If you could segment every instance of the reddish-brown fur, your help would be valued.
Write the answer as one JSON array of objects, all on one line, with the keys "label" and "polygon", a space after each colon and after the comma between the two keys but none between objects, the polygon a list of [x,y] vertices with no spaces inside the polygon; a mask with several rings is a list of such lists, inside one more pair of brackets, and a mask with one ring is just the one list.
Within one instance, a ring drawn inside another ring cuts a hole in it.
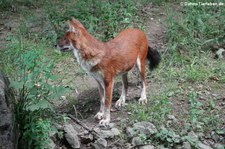
[{"label": "reddish-brown fur", "polygon": [[[110,109],[112,99],[113,81],[114,77],[119,74],[126,74],[123,77],[125,92],[126,94],[127,86],[127,78],[126,73],[133,68],[134,65],[137,64],[138,58],[140,62],[140,72],[142,80],[145,86],[145,67],[146,59],[148,51],[148,42],[146,36],[143,31],[136,29],[127,29],[121,32],[113,39],[105,43],[97,40],[86,31],[85,27],[77,20],[73,19],[69,21],[70,27],[70,31],[65,34],[64,38],[59,41],[58,45],[62,50],[69,47],[69,43],[72,43],[72,48],[76,57],[81,66],[91,75],[95,78],[99,85],[100,98],[105,98],[105,101],[103,101],[105,108],[100,108],[100,113],[103,112],[103,119],[108,116],[105,116],[105,112]],[[108,120],[106,123],[103,121],[103,124],[109,124]],[[101,81],[102,78],[103,84]],[[105,111],[101,111],[105,109]]]}]

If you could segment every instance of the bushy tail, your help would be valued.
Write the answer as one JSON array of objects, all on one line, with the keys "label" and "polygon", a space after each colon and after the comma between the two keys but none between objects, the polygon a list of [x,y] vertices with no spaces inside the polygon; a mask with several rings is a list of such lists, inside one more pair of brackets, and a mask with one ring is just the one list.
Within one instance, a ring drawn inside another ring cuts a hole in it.
[{"label": "bushy tail", "polygon": [[153,49],[154,48],[148,47],[147,59],[148,59],[150,63],[149,64],[149,69],[152,70],[157,67],[161,59],[160,55],[158,51]]}]

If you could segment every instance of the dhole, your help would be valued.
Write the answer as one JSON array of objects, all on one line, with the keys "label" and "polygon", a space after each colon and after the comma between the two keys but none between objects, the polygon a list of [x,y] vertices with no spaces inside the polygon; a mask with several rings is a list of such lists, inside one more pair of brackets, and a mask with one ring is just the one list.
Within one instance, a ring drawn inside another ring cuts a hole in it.
[{"label": "dhole", "polygon": [[138,102],[142,104],[147,104],[146,89],[145,71],[146,57],[149,61],[149,68],[152,69],[158,65],[160,61],[160,56],[158,52],[149,47],[147,39],[145,35],[141,30],[135,29],[127,29],[121,32],[113,39],[105,43],[97,40],[91,35],[88,32],[82,24],[76,19],[72,18],[69,22],[70,29],[65,34],[63,38],[59,40],[57,44],[60,50],[63,51],[72,50],[78,62],[83,69],[97,81],[98,85],[101,104],[99,112],[95,116],[96,119],[100,120],[99,125],[108,125],[110,121],[110,110],[112,98],[112,93],[115,75],[122,75],[122,93],[119,99],[115,102],[115,107],[120,107],[124,105],[128,87],[127,73],[136,65],[140,74],[142,82],[142,87],[141,96]]}]

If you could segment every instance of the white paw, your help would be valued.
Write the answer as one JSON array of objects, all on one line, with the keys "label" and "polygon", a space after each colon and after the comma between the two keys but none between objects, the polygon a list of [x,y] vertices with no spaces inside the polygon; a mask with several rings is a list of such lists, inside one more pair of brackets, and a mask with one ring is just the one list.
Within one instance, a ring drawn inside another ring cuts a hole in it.
[{"label": "white paw", "polygon": [[141,105],[147,104],[147,98],[140,98],[139,100],[139,104],[143,104]]},{"label": "white paw", "polygon": [[99,112],[93,117],[97,120],[99,120],[103,119],[104,113],[100,112]]},{"label": "white paw", "polygon": [[120,99],[116,101],[115,106],[115,107],[119,109],[121,107],[125,105],[125,100],[121,99]]},{"label": "white paw", "polygon": [[109,126],[110,120],[111,119],[103,119],[101,121],[100,119],[99,125],[101,126],[105,126],[103,127]]}]

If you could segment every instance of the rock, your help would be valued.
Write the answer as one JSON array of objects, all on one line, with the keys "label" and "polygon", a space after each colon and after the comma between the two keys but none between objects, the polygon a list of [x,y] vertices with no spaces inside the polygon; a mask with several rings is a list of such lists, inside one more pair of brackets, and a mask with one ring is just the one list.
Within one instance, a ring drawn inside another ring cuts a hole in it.
[{"label": "rock", "polygon": [[78,134],[76,130],[75,130],[71,124],[67,124],[69,125],[65,125],[64,128],[65,133],[65,137],[67,141],[71,146],[73,148],[80,148],[80,143],[79,139],[77,135]]},{"label": "rock", "polygon": [[152,145],[146,145],[139,147],[139,149],[152,149],[156,148]]},{"label": "rock", "polygon": [[188,133],[188,135],[193,141],[197,141],[198,140],[198,136],[192,131]]},{"label": "rock", "polygon": [[133,137],[135,133],[133,129],[134,128],[128,127],[126,128],[126,132],[128,136],[129,137]]},{"label": "rock", "polygon": [[126,149],[132,148],[132,145],[130,143],[126,143],[124,144]]},{"label": "rock", "polygon": [[137,146],[145,144],[144,143],[141,139],[140,137],[136,137],[132,138],[132,143],[130,143],[134,146]]},{"label": "rock", "polygon": [[142,133],[149,137],[150,136],[157,133],[158,132],[156,128],[152,123],[143,121],[144,122],[138,122],[133,125],[133,130],[137,132],[138,133]]},{"label": "rock", "polygon": [[210,134],[212,139],[217,142],[220,140],[220,136],[214,131],[212,131],[211,134]]},{"label": "rock", "polygon": [[56,145],[52,139],[49,140],[51,141],[47,144],[46,148],[53,149],[57,148],[56,147]]},{"label": "rock", "polygon": [[83,144],[87,144],[92,142],[94,138],[92,134],[89,133],[81,136],[80,137],[81,143]]},{"label": "rock", "polygon": [[166,148],[162,145],[158,146],[157,145],[156,149],[169,149],[167,148]]},{"label": "rock", "polygon": [[198,143],[198,147],[201,149],[213,149],[211,147],[202,143]]},{"label": "rock", "polygon": [[191,149],[191,144],[188,142],[184,142],[182,146],[182,149]]},{"label": "rock", "polygon": [[174,115],[168,115],[168,117],[167,115],[168,119],[173,121],[176,122],[178,121],[175,117]]},{"label": "rock", "polygon": [[92,142],[92,146],[95,148],[93,149],[106,149],[107,145],[107,141],[105,139],[101,138],[97,139],[93,144]]},{"label": "rock", "polygon": [[15,123],[14,107],[13,103],[15,103],[15,98],[12,89],[9,88],[9,82],[8,78],[0,71],[0,149],[12,149],[16,148],[17,143],[18,129],[16,122]]},{"label": "rock", "polygon": [[215,55],[215,58],[220,59],[221,59],[225,58],[225,49],[222,48],[218,49],[218,50]]},{"label": "rock", "polygon": [[224,149],[225,147],[225,146],[224,146],[220,144],[216,143],[214,146],[215,149]]},{"label": "rock", "polygon": [[105,139],[106,138],[114,138],[116,136],[120,135],[120,131],[116,128],[112,128],[107,130],[103,130],[97,127],[93,129],[95,130],[94,131],[98,133],[100,136],[100,137]]}]

